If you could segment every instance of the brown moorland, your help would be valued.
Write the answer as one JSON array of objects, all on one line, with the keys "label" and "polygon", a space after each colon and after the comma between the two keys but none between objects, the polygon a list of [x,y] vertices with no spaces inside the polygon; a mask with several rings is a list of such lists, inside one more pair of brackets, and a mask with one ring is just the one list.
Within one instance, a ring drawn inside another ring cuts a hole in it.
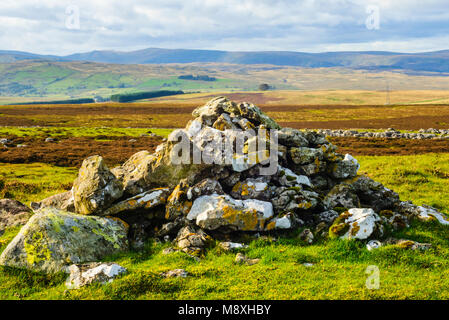
[{"label": "brown moorland", "polygon": [[19,148],[14,146],[0,148],[0,163],[45,163],[65,167],[79,167],[84,159],[93,155],[102,155],[108,165],[112,167],[123,163],[132,155],[137,152],[144,150],[151,152],[162,142],[162,138],[158,137],[103,137],[101,136],[93,138],[83,137],[73,137],[53,142],[46,142],[41,138],[7,136],[14,144],[23,144],[27,146]]},{"label": "brown moorland", "polygon": [[[198,105],[191,103],[153,102],[149,103],[130,103],[126,104],[110,103],[79,105],[69,105],[5,106],[0,107],[0,126],[47,126],[98,127],[171,128],[177,128],[184,127],[191,118],[191,112]],[[449,127],[449,104],[403,105],[286,105],[259,104],[258,106],[281,125],[295,128],[326,129],[350,129],[354,128],[377,129],[393,128],[407,130],[418,130],[422,128],[436,128],[445,129]]]}]

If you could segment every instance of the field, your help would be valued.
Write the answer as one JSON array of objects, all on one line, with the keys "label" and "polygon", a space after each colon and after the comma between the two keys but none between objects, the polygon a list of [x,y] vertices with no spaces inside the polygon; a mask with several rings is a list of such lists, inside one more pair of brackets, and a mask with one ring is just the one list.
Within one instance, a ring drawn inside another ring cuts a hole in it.
[{"label": "field", "polygon": [[[308,91],[303,96],[306,101],[297,104],[306,104],[310,101],[321,104],[333,103],[352,104],[350,103],[362,104],[378,91],[385,91],[388,85],[392,91],[410,90],[445,91],[449,86],[449,77],[445,74],[438,74],[426,72],[418,72],[408,73],[403,70],[382,71],[378,70],[361,70],[337,67],[329,68],[313,68],[267,65],[243,65],[224,63],[200,63],[155,65],[151,64],[129,65],[83,62],[65,62],[30,60],[25,60],[8,63],[0,63],[0,104],[10,104],[30,101],[57,100],[76,98],[92,98],[97,97],[108,98],[114,94],[159,90],[181,90],[191,93],[209,94],[219,92],[245,92],[257,90],[260,84],[266,83],[276,90]],[[360,96],[343,93],[338,94],[318,93],[323,88],[330,90],[364,90],[372,92]],[[439,95],[428,97],[416,97],[415,102],[426,101],[437,103],[448,102],[447,91],[445,95]],[[205,75],[216,78],[216,81],[203,81],[178,79],[182,75]],[[383,96],[372,104],[385,104],[385,94]],[[392,103],[405,102],[399,97],[392,97]],[[295,98],[294,93],[289,94]]]},{"label": "field", "polygon": [[[260,258],[262,262],[253,266],[236,265],[233,261],[236,254],[223,252],[217,247],[211,248],[200,262],[178,253],[166,255],[161,252],[169,243],[159,243],[149,240],[143,252],[133,252],[106,258],[128,268],[130,273],[107,285],[95,285],[75,291],[65,291],[64,274],[49,275],[0,267],[0,299],[387,299],[448,299],[449,235],[446,227],[433,223],[415,223],[411,228],[396,232],[393,236],[433,244],[432,249],[424,252],[415,252],[387,246],[370,252],[360,242],[337,240],[326,241],[319,239],[310,246],[297,238],[301,230],[289,235],[282,235],[276,240],[270,237],[253,240],[248,239],[249,248],[241,250],[251,258]],[[104,156],[108,165],[112,167],[125,161],[130,155],[141,150],[152,151],[173,128],[183,127],[191,117],[192,109],[210,99],[212,93],[198,93],[181,97],[168,97],[132,104],[99,103],[90,105],[26,106],[0,106],[0,138],[8,138],[13,145],[26,144],[24,148],[0,148],[0,197],[15,198],[27,204],[71,188],[82,160],[89,155],[100,154]],[[417,130],[421,128],[449,128],[449,93],[445,91],[404,91],[390,92],[392,105],[384,106],[385,92],[345,91],[274,91],[268,92],[224,93],[234,100],[253,101],[282,125],[298,128],[354,128],[379,129],[391,127],[402,130]],[[429,204],[449,214],[449,142],[445,140],[427,140],[340,138],[331,138],[341,152],[356,155],[361,164],[360,171],[399,193],[402,200],[412,200],[417,204]],[[364,285],[368,276],[365,272],[369,265],[376,265],[380,271],[380,290],[370,290]],[[182,267],[192,275],[184,279],[162,279],[157,273]],[[0,252],[19,230],[15,228],[6,230],[0,237]],[[55,142],[44,142],[50,136]]]}]

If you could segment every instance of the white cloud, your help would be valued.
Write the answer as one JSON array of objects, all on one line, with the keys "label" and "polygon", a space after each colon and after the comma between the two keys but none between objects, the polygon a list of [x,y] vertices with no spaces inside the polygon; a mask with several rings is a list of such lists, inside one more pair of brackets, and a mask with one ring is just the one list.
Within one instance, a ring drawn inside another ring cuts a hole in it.
[{"label": "white cloud", "polygon": [[[286,50],[309,51],[354,50],[424,51],[443,49],[449,32],[449,13],[446,9],[446,0],[430,0],[423,4],[423,0],[329,0],[280,1],[268,0],[153,0],[149,1],[97,0],[62,1],[58,0],[1,0],[0,5],[0,48],[4,50],[16,50],[52,54],[65,54],[105,49],[130,50],[151,47],[216,49],[240,51],[247,50]],[[380,6],[380,30],[367,30],[364,25],[367,15],[365,9],[368,4]],[[66,6],[77,4],[80,11],[80,30],[68,30],[65,26]]]}]

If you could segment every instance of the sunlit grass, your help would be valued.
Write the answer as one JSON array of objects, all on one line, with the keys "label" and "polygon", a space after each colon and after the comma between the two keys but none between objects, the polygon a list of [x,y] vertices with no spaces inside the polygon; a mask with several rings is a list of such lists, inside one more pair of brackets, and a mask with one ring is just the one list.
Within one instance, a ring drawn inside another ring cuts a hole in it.
[{"label": "sunlit grass", "polygon": [[[261,263],[251,266],[234,264],[235,253],[227,253],[214,246],[210,249],[199,263],[182,253],[163,255],[162,250],[169,247],[169,243],[158,244],[149,239],[143,251],[119,254],[105,259],[116,262],[129,269],[128,274],[107,285],[95,285],[74,291],[66,291],[63,275],[50,276],[23,270],[0,268],[0,299],[230,299],[449,299],[449,228],[433,222],[429,223],[414,222],[410,228],[397,232],[392,236],[433,244],[429,251],[411,251],[388,246],[369,252],[363,242],[338,240],[326,241],[320,238],[312,245],[307,245],[298,238],[299,230],[289,235],[282,236],[276,241],[265,239],[249,241],[249,247],[241,251],[250,258],[261,258]],[[362,166],[361,171],[398,192],[403,200],[413,200],[416,204],[427,203],[438,207],[445,212],[449,212],[448,190],[449,154],[429,154],[417,156],[358,157]],[[55,193],[59,187],[54,181],[69,181],[76,175],[72,168],[58,169],[43,165],[32,167],[25,165],[0,165],[0,171],[8,182],[18,179],[24,182],[49,184]],[[380,273],[380,289],[370,291],[366,286],[367,277],[366,270],[369,265],[378,266]],[[158,273],[181,267],[191,275],[184,279],[162,279]],[[18,231],[17,227],[5,233],[0,239],[1,251]],[[312,267],[305,267],[303,263],[313,263]]]}]

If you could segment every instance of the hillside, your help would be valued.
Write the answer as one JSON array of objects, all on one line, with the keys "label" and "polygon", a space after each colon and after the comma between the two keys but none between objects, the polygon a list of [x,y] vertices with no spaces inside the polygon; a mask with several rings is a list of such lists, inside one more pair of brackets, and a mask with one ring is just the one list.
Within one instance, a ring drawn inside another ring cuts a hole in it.
[{"label": "hillside", "polygon": [[150,48],[141,50],[128,52],[112,51],[93,51],[85,53],[77,53],[66,56],[46,56],[14,51],[0,51],[0,62],[9,62],[32,59],[42,59],[56,61],[83,61],[122,64],[155,64],[178,63],[220,63],[243,64],[266,64],[280,66],[291,66],[315,68],[328,67],[339,67],[374,70],[405,70],[417,72],[433,72],[444,73],[449,72],[449,50],[423,53],[403,53],[375,51],[361,52],[334,52],[312,53],[281,51],[239,52],[207,50],[169,49]]},{"label": "hillside", "polygon": [[[97,97],[108,98],[114,94],[161,90],[181,90],[185,92],[218,92],[257,91],[260,83],[267,83],[275,90],[359,90],[384,91],[388,84],[391,90],[447,90],[449,86],[449,77],[428,73],[413,74],[402,72],[363,70],[337,67],[327,68],[309,68],[286,66],[262,65],[246,65],[218,63],[178,64],[151,64],[141,65],[107,64],[103,63],[33,60],[32,58],[8,63],[0,63],[0,104],[46,100],[60,100]],[[187,75],[201,76],[205,80],[206,76],[215,78],[215,82],[195,79],[178,79]],[[430,96],[424,100],[434,98]]]}]

